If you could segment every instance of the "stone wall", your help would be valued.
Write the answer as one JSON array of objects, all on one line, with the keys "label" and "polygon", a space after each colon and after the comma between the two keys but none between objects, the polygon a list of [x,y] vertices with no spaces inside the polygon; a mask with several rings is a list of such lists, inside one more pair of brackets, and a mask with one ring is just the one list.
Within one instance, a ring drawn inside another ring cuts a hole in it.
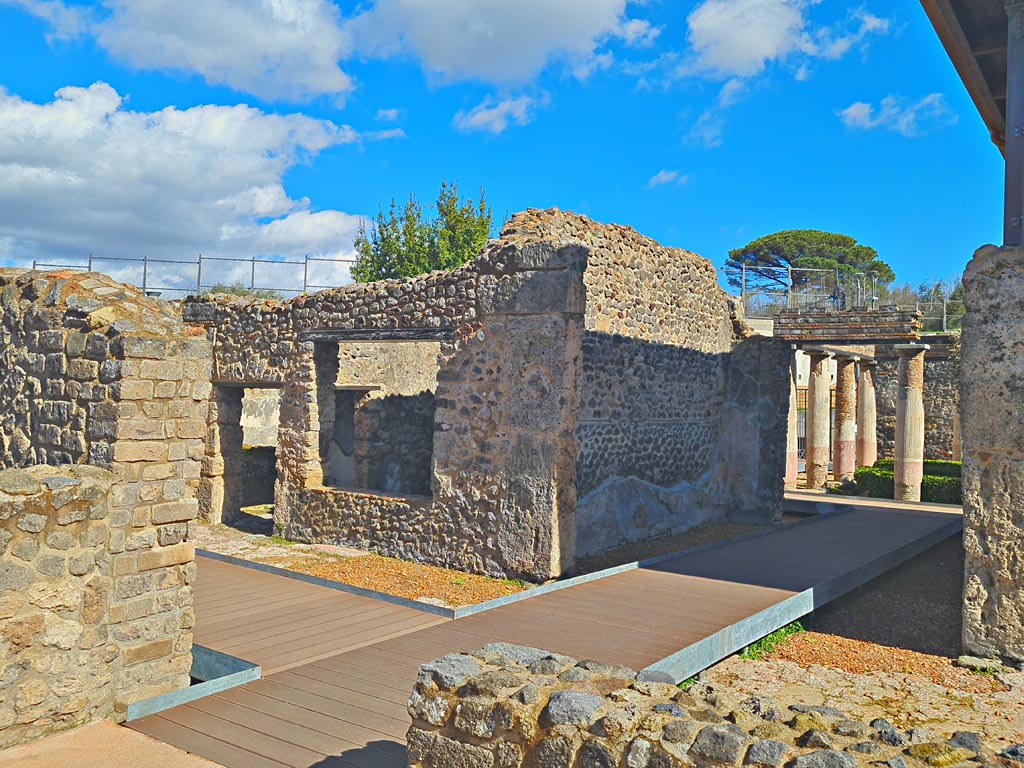
[{"label": "stone wall", "polygon": [[763,768],[857,768],[862,765],[896,768],[909,764],[950,765],[974,761],[985,764],[999,763],[992,751],[983,752],[979,733],[937,733],[920,728],[904,733],[882,718],[865,724],[830,706],[789,705],[764,697],[741,698],[732,692],[697,683],[684,693],[657,673],[640,672],[593,661],[580,661],[541,650],[497,643],[469,653],[447,656],[422,666],[408,708],[413,722],[407,735],[410,768],[555,768],[694,768],[753,766]]},{"label": "stone wall", "polygon": [[1024,331],[1024,248],[981,248],[967,267],[964,278],[966,312],[962,338],[961,403],[963,446],[964,543],[966,554],[964,609],[964,644],[968,651],[979,656],[1002,656],[1018,661],[1024,660],[1024,572],[1021,568],[1024,518]]},{"label": "stone wall", "polygon": [[[148,298],[137,289],[96,274],[23,272],[0,271],[0,357],[0,412],[3,416],[0,468],[22,468],[34,464],[89,464],[109,470],[113,478],[105,520],[104,557],[109,559],[113,582],[109,608],[109,631],[126,661],[117,690],[116,712],[123,714],[130,702],[189,685],[192,640],[191,584],[195,571],[188,526],[198,510],[196,497],[207,429],[211,350],[205,334],[185,326],[173,305]],[[67,573],[73,561],[50,553],[46,555],[55,573]]]},{"label": "stone wall", "polygon": [[921,328],[921,312],[882,307],[876,310],[865,309],[831,312],[814,312],[801,309],[785,310],[776,317],[774,323],[774,336],[788,340],[810,343],[907,343],[919,341]]},{"label": "stone wall", "polygon": [[[923,337],[920,343],[929,344],[929,349],[925,354],[924,402],[925,414],[925,459],[951,460],[953,456],[953,433],[959,405],[960,366],[958,338],[954,333]],[[878,450],[879,457],[893,458],[894,453],[899,357],[892,345],[876,345],[875,352],[877,362],[876,377],[876,395]]]},{"label": "stone wall", "polygon": [[[747,344],[745,327],[716,281],[712,264],[690,253],[667,249],[625,227],[603,226],[571,213],[532,210],[515,216],[473,264],[451,272],[335,289],[287,302],[243,302],[231,297],[192,298],[182,307],[185,320],[203,326],[214,345],[214,396],[203,482],[204,506],[215,521],[236,510],[240,493],[225,470],[241,459],[238,388],[281,384],[275,523],[281,534],[300,540],[349,544],[473,571],[543,580],[569,571],[578,552],[589,553],[635,539],[674,533],[706,520],[727,515],[769,521],[779,514],[783,475],[763,471],[780,442],[771,431],[780,417],[769,413],[777,401],[773,388],[749,382],[785,380],[782,342],[767,342],[730,363],[734,351]],[[718,464],[735,460],[743,463],[728,472]],[[742,448],[733,435],[760,443]],[[756,376],[748,368],[753,359],[762,367]]]}]

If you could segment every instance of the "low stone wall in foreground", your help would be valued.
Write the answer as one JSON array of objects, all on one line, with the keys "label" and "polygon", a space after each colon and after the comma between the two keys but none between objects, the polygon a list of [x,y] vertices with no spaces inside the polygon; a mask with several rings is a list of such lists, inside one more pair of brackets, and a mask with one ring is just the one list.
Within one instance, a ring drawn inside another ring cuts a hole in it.
[{"label": "low stone wall in foreground", "polygon": [[761,696],[733,702],[729,694],[698,683],[685,692],[660,678],[660,673],[647,673],[506,644],[493,644],[468,654],[449,655],[423,666],[408,706],[413,723],[407,735],[410,768],[665,768],[739,766],[802,768],[909,768],[995,763],[976,733],[940,733],[918,728],[904,733],[882,718],[867,724],[851,719],[835,708],[800,705],[787,706]]}]

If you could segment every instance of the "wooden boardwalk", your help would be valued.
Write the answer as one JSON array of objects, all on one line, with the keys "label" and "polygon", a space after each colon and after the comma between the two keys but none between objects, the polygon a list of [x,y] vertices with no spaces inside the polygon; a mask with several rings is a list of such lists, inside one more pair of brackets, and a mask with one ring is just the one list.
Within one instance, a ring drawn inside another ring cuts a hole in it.
[{"label": "wooden boardwalk", "polygon": [[[955,532],[961,522],[955,514],[869,508],[833,516],[546,594],[455,621],[423,616],[428,625],[399,634],[400,617],[383,627],[378,643],[355,642],[355,646],[332,655],[322,656],[327,643],[310,614],[300,609],[288,614],[301,623],[286,634],[304,639],[306,651],[293,651],[284,667],[260,681],[136,721],[130,727],[232,768],[343,766],[351,768],[398,768],[405,765],[404,734],[409,724],[405,706],[420,664],[452,651],[470,650],[498,640],[541,647],[578,658],[591,658],[638,668],[668,663],[680,653],[731,634],[782,607],[806,597],[795,609],[805,612]],[[229,589],[217,590],[226,603],[200,601],[200,594],[219,581],[204,559],[197,588],[197,643],[202,623],[217,620],[216,605],[232,605]],[[240,646],[228,628],[240,620],[241,610],[220,618],[217,631],[204,636],[219,650]],[[246,585],[244,594],[255,594],[255,575],[282,582],[290,580],[249,571],[244,573],[219,572]],[[369,618],[355,628],[352,637],[365,637],[373,622]],[[252,637],[241,645],[260,654],[261,643]],[[238,631],[248,632],[252,625],[241,620]],[[334,593],[333,601],[347,601],[350,596]],[[303,652],[311,654],[304,664],[298,661]]]}]

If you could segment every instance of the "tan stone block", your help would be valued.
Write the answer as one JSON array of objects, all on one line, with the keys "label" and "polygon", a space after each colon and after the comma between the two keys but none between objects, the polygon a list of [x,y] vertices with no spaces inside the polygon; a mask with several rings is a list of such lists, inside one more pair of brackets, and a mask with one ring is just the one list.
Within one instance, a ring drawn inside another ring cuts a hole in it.
[{"label": "tan stone block", "polygon": [[150,523],[151,507],[147,506],[140,506],[135,509],[132,514],[132,528],[142,528],[147,527]]},{"label": "tan stone block", "polygon": [[152,482],[144,482],[139,487],[139,497],[143,502],[159,501],[163,490],[163,482],[158,481]]},{"label": "tan stone block", "polygon": [[154,419],[162,419],[166,417],[166,404],[162,402],[151,401],[142,403],[142,412],[146,417]]},{"label": "tan stone block", "polygon": [[168,446],[168,460],[172,462],[183,460],[188,457],[189,445],[184,443],[173,443]]},{"label": "tan stone block", "polygon": [[212,393],[212,385],[208,382],[197,382],[193,384],[192,391],[192,398],[198,401],[205,401],[209,399]]},{"label": "tan stone block", "polygon": [[163,461],[167,454],[167,446],[160,443],[141,441],[137,442],[125,441],[115,443],[113,456],[114,462],[148,462]]},{"label": "tan stone block", "polygon": [[176,382],[159,382],[154,389],[154,397],[162,399],[170,399],[176,397],[179,384]]},{"label": "tan stone block", "polygon": [[125,649],[122,655],[123,662],[125,666],[130,666],[136,664],[161,658],[171,654],[174,647],[174,641],[170,638],[165,639],[130,647]]},{"label": "tan stone block", "polygon": [[181,477],[185,479],[197,479],[201,477],[202,473],[201,474],[202,462],[195,460],[189,460],[181,464]]},{"label": "tan stone block", "polygon": [[112,566],[113,570],[113,574],[115,578],[124,575],[137,571],[137,564],[136,555],[130,554],[124,554],[114,557]]},{"label": "tan stone block", "polygon": [[154,385],[152,381],[143,381],[131,379],[127,379],[119,382],[114,386],[115,396],[121,400],[147,400],[153,397],[154,391]]},{"label": "tan stone block", "polygon": [[181,362],[173,360],[163,360],[159,361],[151,360],[144,360],[141,365],[140,374],[142,378],[155,380],[163,382],[175,381],[176,382],[180,380],[182,376],[182,366]]},{"label": "tan stone block", "polygon": [[203,438],[206,436],[207,428],[206,422],[202,420],[183,420],[176,421],[176,437],[183,439],[192,439]]},{"label": "tan stone block", "polygon": [[165,438],[165,426],[163,421],[146,419],[131,419],[117,422],[116,438],[120,440],[161,440]]},{"label": "tan stone block", "polygon": [[192,562],[195,557],[195,546],[189,542],[151,550],[139,554],[138,565],[140,571],[144,571]]},{"label": "tan stone block", "polygon": [[10,590],[6,590],[0,594],[0,620],[8,619],[18,613],[24,605],[26,601],[26,596],[18,591]]},{"label": "tan stone block", "polygon": [[141,474],[141,478],[146,481],[165,480],[177,476],[177,466],[172,463],[160,463],[158,464],[151,464],[142,468]]},{"label": "tan stone block", "polygon": [[152,513],[152,522],[157,525],[191,520],[195,518],[198,512],[198,501],[194,499],[183,499],[177,501],[167,502],[154,505]]},{"label": "tan stone block", "polygon": [[147,596],[135,600],[129,601],[124,605],[125,612],[124,615],[125,620],[130,621],[145,618],[157,612],[156,606],[156,602],[152,596]]},{"label": "tan stone block", "polygon": [[111,624],[121,624],[124,620],[125,609],[123,604],[111,606],[109,612],[109,620]]}]

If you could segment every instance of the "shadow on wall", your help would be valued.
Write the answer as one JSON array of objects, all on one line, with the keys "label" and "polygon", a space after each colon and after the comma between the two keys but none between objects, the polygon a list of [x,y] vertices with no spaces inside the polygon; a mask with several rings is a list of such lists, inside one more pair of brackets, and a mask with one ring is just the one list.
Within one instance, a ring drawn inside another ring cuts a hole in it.
[{"label": "shadow on wall", "polygon": [[339,391],[336,396],[332,438],[325,445],[326,454],[321,456],[324,466],[325,486],[406,496],[431,496],[433,446],[436,404],[434,393],[427,391],[414,395],[361,396],[350,391]]},{"label": "shadow on wall", "polygon": [[643,341],[619,335],[586,332],[583,347],[583,392],[577,432],[579,447],[577,462],[577,556],[586,556],[628,543],[675,535],[706,522],[723,519],[769,523],[781,515],[788,401],[788,347],[770,339],[741,340],[730,353],[715,353]]}]

